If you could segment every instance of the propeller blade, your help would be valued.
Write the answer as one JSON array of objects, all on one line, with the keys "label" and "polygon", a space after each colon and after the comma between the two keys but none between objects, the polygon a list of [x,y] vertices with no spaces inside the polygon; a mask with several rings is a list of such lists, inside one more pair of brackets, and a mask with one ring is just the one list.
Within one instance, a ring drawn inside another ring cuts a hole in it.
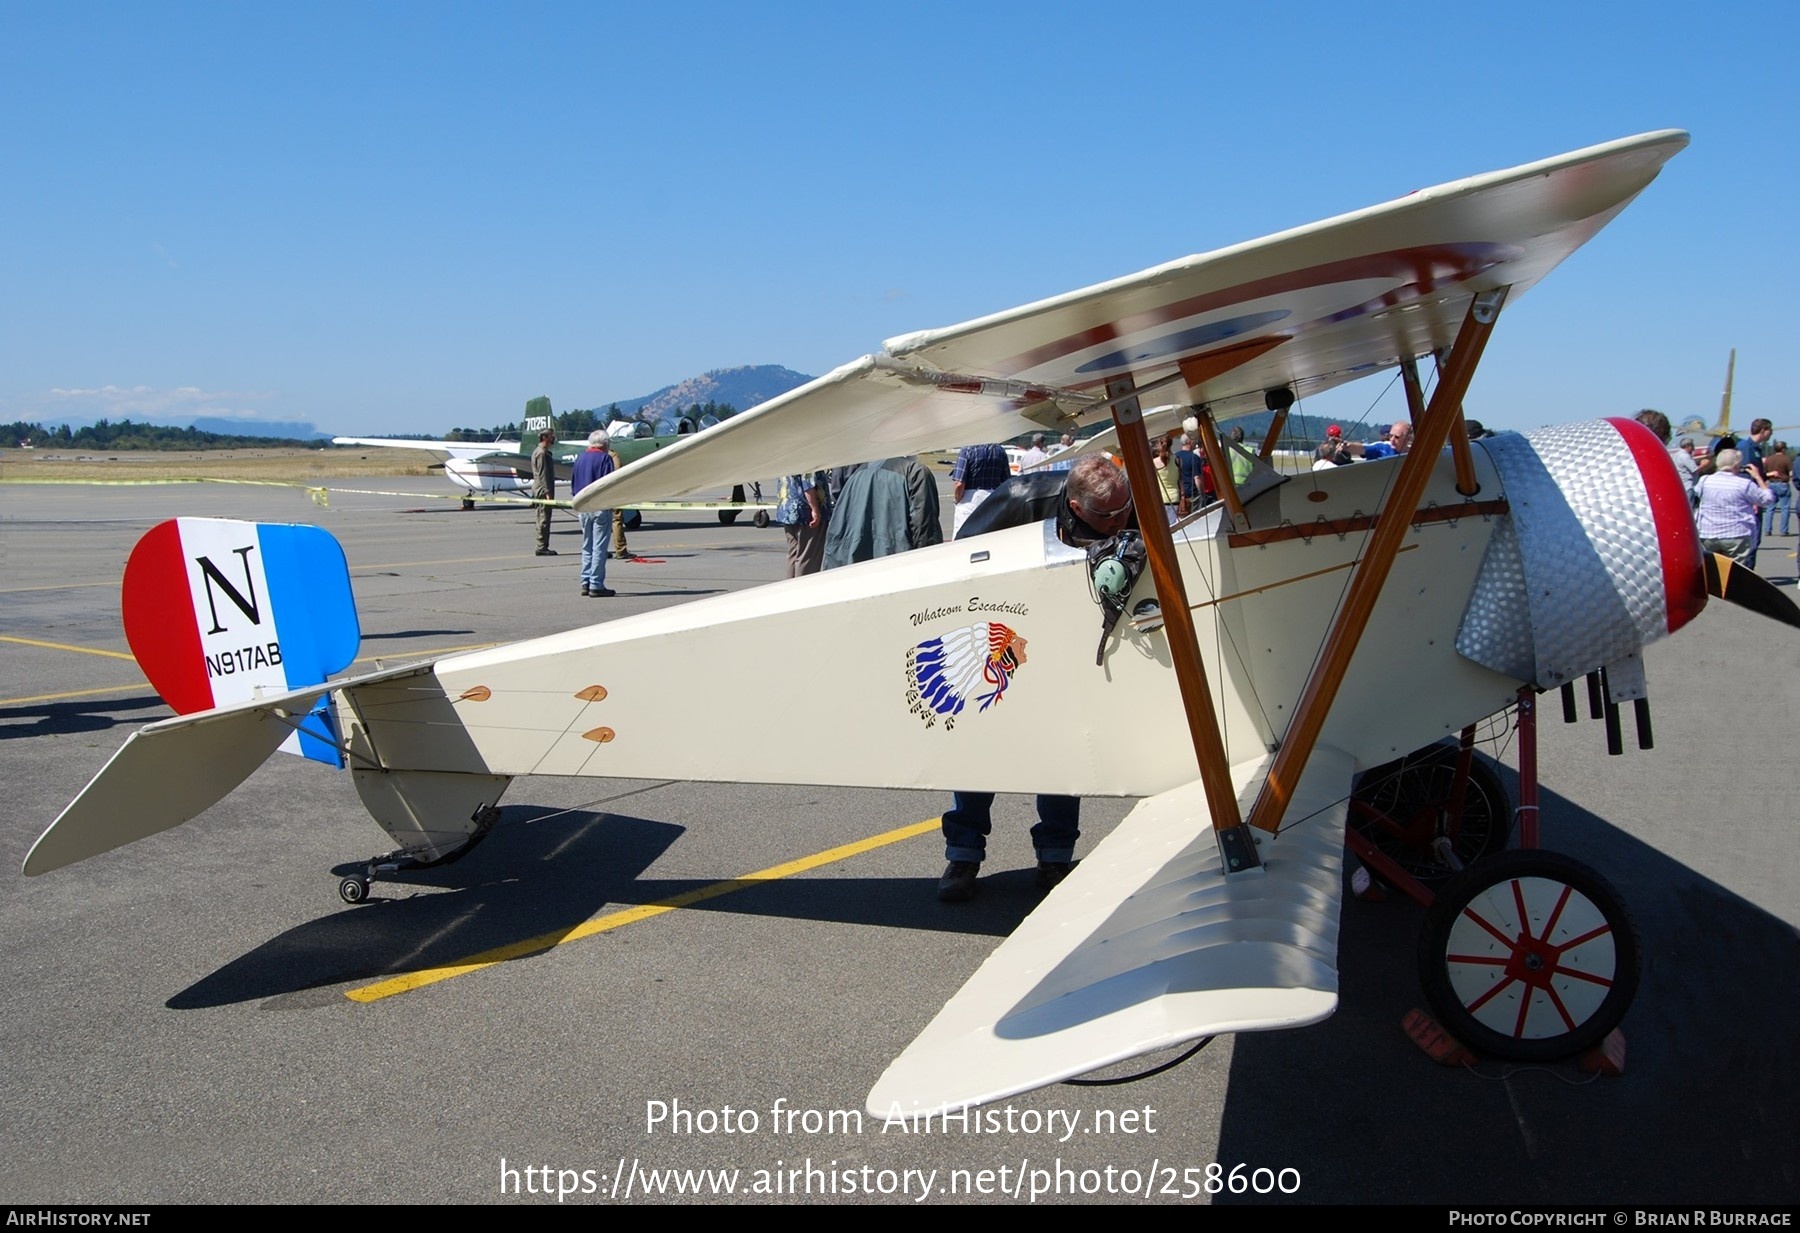
[{"label": "propeller blade", "polygon": [[1738,565],[1729,557],[1715,553],[1702,554],[1708,594],[1793,627],[1800,628],[1800,608],[1786,593],[1752,570]]}]

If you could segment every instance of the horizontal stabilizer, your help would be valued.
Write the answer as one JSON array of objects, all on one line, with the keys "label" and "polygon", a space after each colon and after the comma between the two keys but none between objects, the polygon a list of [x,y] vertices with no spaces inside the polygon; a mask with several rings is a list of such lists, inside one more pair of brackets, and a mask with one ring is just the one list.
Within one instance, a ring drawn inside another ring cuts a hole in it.
[{"label": "horizontal stabilizer", "polygon": [[[871,1115],[913,1117],[990,1102],[1210,1034],[1302,1026],[1327,1018],[1337,1005],[1337,951],[1346,799],[1355,765],[1349,755],[1323,748],[1314,752],[1293,798],[1289,826],[1278,838],[1259,837],[1265,872],[1224,876],[1202,786],[1197,781],[1145,799],[995,952],[876,1083],[866,1103]],[[1232,768],[1240,803],[1247,804],[1267,773],[1269,757]]]},{"label": "horizontal stabilizer", "polygon": [[200,814],[239,785],[285,742],[325,689],[401,677],[428,670],[429,665],[412,664],[321,687],[317,685],[153,723],[137,731],[38,839],[23,862],[25,876],[42,874],[172,828]]},{"label": "horizontal stabilizer", "polygon": [[518,442],[479,442],[384,438],[334,437],[331,442],[335,445],[418,450],[458,459],[470,459],[499,450],[518,451]]}]

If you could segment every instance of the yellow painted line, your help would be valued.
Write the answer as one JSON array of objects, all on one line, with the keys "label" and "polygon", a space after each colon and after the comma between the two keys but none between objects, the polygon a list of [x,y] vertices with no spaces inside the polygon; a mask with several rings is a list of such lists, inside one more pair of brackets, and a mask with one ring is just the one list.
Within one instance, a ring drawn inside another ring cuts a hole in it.
[{"label": "yellow painted line", "polygon": [[142,688],[147,682],[139,681],[131,684],[22,697],[0,699],[0,707],[22,705],[41,702],[56,701],[95,695],[118,693]]},{"label": "yellow painted line", "polygon": [[[413,657],[422,658],[472,650],[487,649],[502,644],[490,641],[479,643],[437,648],[386,652],[380,654],[360,656],[353,662],[364,663],[383,659],[403,661]],[[129,653],[77,646],[14,636],[0,635],[0,642],[9,642],[48,649],[53,649],[122,659],[135,662],[134,656]],[[65,695],[47,695],[43,697],[76,696],[82,693],[108,692],[104,690],[87,690]]]},{"label": "yellow painted line", "polygon": [[84,647],[12,636],[0,635],[0,642],[7,642],[49,649],[53,649],[122,659],[135,662],[134,657],[128,653]]},{"label": "yellow painted line", "polygon": [[395,977],[346,991],[346,997],[359,1002],[372,1002],[599,934],[611,931],[705,901],[833,863],[941,828],[941,819],[933,818],[688,892],[593,919],[565,933],[545,934],[480,953],[458,962]]},{"label": "yellow painted line", "polygon": [[118,581],[98,582],[50,584],[0,589],[0,594],[16,594],[42,591],[104,587],[116,589],[122,584]]},{"label": "yellow painted line", "polygon": [[[143,688],[148,681],[141,680],[128,684],[10,698],[0,698],[0,708],[118,693]],[[464,651],[486,649],[501,644],[492,642],[405,652],[390,652],[379,655],[360,656],[355,662],[366,663],[381,660],[403,663],[414,657],[421,659]],[[45,648],[133,660],[130,654],[10,636],[0,635],[0,641]],[[325,682],[325,687],[332,687],[332,682]]]}]

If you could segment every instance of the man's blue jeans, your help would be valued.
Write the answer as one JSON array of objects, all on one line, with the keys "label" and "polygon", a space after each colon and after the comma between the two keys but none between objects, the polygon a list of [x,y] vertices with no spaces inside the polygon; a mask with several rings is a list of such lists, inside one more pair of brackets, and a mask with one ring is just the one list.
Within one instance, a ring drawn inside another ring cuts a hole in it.
[{"label": "man's blue jeans", "polygon": [[[985,858],[986,840],[991,831],[991,809],[994,793],[956,792],[952,809],[942,815],[947,860],[980,862]],[[1039,795],[1036,799],[1039,822],[1030,831],[1039,862],[1066,863],[1074,861],[1074,850],[1079,837],[1079,797]]]},{"label": "man's blue jeans", "polygon": [[609,509],[579,515],[582,537],[581,580],[584,590],[604,590],[607,558],[612,522],[612,513]]},{"label": "man's blue jeans", "polygon": [[[1773,504],[1766,510],[1768,534],[1779,534],[1784,536],[1790,533],[1791,487],[1787,481],[1770,480],[1769,487],[1774,496]],[[1779,530],[1775,529],[1779,518]]]}]

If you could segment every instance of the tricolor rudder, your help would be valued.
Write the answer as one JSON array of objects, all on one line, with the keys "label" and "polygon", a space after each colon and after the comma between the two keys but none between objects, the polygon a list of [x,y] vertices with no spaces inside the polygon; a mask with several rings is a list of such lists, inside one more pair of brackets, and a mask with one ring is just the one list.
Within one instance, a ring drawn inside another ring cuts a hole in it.
[{"label": "tricolor rudder", "polygon": [[[135,546],[127,563],[122,590],[122,616],[128,643],[150,682],[176,712],[186,714],[322,682],[352,663],[361,639],[345,556],[335,539],[321,528],[295,524],[260,524],[226,520],[181,518],[155,525]],[[329,725],[315,738],[303,732],[283,747],[332,764],[341,763]],[[328,722],[318,710],[306,726]]]}]

